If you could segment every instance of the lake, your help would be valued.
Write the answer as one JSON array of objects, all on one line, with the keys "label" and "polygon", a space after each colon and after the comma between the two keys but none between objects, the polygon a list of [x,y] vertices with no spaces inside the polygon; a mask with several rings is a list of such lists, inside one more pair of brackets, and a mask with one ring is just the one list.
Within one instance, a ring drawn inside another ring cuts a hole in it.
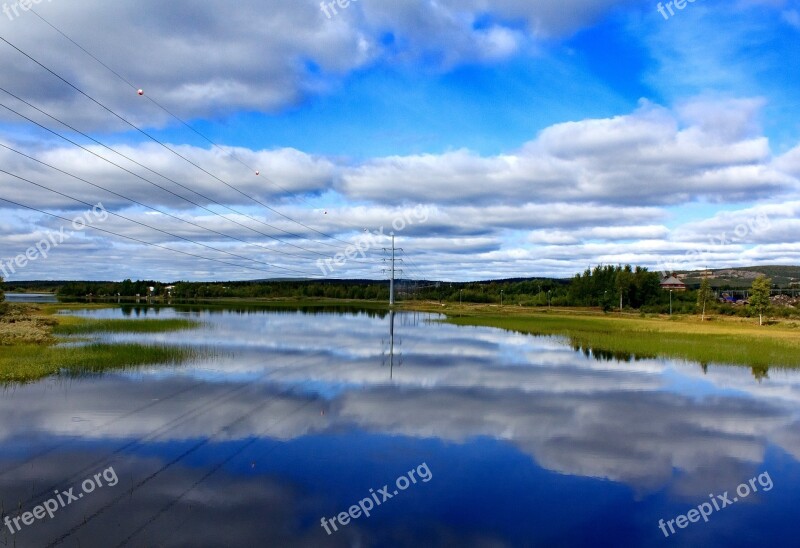
[{"label": "lake", "polygon": [[5,301],[17,303],[57,303],[58,301],[57,297],[51,293],[5,293]]},{"label": "lake", "polygon": [[767,378],[756,379],[749,368],[654,359],[624,361],[602,352],[575,350],[562,338],[522,335],[489,328],[452,326],[432,314],[367,311],[127,307],[78,312],[83,316],[107,318],[191,318],[203,322],[202,328],[178,333],[103,335],[104,341],[186,345],[214,349],[213,358],[194,363],[72,378],[62,377],[4,388],[0,402],[0,502],[13,521],[5,521],[0,541],[9,546],[359,546],[467,547],[566,546],[798,546],[800,533],[794,521],[800,482],[800,372],[771,369]]}]

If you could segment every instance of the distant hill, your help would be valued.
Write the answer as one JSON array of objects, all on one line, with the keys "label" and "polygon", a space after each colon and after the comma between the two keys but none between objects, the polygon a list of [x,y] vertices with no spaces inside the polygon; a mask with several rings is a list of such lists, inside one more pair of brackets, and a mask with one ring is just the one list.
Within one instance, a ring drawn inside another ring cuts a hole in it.
[{"label": "distant hill", "polygon": [[713,269],[697,271],[677,271],[678,276],[690,287],[699,286],[705,273],[710,273],[709,279],[713,288],[743,288],[750,287],[754,279],[760,275],[764,275],[772,279],[772,282],[780,287],[800,286],[800,266],[765,265],[767,266],[759,266],[719,269]]}]

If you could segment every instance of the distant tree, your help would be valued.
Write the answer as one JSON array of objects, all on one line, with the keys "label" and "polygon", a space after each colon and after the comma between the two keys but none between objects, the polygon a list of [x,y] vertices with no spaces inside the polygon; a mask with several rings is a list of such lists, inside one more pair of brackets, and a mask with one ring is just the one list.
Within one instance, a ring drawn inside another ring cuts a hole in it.
[{"label": "distant tree", "polygon": [[711,292],[710,282],[708,278],[704,278],[698,291],[697,298],[697,306],[701,313],[701,321],[704,321],[705,317],[706,308],[708,303],[713,297],[712,290]]},{"label": "distant tree", "polygon": [[627,296],[630,303],[630,294],[634,281],[634,275],[630,265],[626,265],[623,269],[617,271],[614,284],[617,292],[620,298],[620,311],[622,311],[623,305],[623,297]]},{"label": "distant tree", "polygon": [[634,274],[632,304],[633,308],[639,308],[645,305],[658,302],[659,298],[662,293],[660,286],[660,277],[657,273],[649,272],[647,268],[636,266]]},{"label": "distant tree", "polygon": [[[569,290],[570,298],[573,304],[577,306],[591,306],[592,288],[591,289],[592,278],[592,273],[590,269],[586,269],[583,274],[578,274],[573,277]],[[547,292],[539,288],[539,295],[545,295]]]},{"label": "distant tree", "polygon": [[754,279],[751,289],[751,295],[749,299],[750,305],[753,309],[757,311],[759,315],[759,325],[763,325],[763,315],[768,311],[770,304],[771,280],[762,275]]},{"label": "distant tree", "polygon": [[125,279],[120,285],[118,292],[123,296],[128,297],[135,295],[134,285],[131,279]]}]

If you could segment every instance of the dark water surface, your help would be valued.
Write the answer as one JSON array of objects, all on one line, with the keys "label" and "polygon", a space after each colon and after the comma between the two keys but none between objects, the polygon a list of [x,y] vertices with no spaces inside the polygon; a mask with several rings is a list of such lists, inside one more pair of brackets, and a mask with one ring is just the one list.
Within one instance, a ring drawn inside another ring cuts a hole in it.
[{"label": "dark water surface", "polygon": [[488,328],[454,327],[426,314],[374,312],[326,313],[128,308],[83,312],[92,317],[191,317],[205,322],[204,327],[188,332],[146,335],[108,335],[105,340],[212,346],[218,356],[205,362],[6,387],[0,397],[0,498],[5,517],[0,543],[10,546],[402,546],[799,546],[796,503],[800,497],[800,373],[775,369],[758,381],[747,368],[658,360],[622,361],[576,352],[560,339],[531,337]]}]

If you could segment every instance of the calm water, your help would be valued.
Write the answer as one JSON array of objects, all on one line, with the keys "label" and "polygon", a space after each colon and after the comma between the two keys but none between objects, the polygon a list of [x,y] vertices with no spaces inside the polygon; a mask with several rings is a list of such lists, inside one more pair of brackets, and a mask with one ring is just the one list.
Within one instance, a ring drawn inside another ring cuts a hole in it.
[{"label": "calm water", "polygon": [[37,293],[5,293],[5,299],[10,302],[27,303],[56,303],[59,301],[54,294],[50,293],[39,294]]},{"label": "calm water", "polygon": [[[59,493],[58,509],[28,525],[5,525],[0,540],[8,546],[305,546],[440,546],[477,547],[532,546],[797,546],[800,542],[796,518],[800,481],[800,374],[775,370],[759,382],[747,368],[708,366],[663,360],[619,361],[576,351],[559,339],[524,336],[492,329],[453,327],[424,314],[263,312],[129,308],[85,312],[94,317],[193,317],[206,323],[192,332],[148,335],[146,341],[214,347],[218,356],[205,362],[72,379],[56,379],[4,389],[0,402],[0,502],[16,518]],[[675,518],[695,508],[712,509],[710,493],[718,507],[695,523]],[[750,493],[738,501],[737,486],[744,483]],[[133,340],[132,336],[112,335],[108,341]]]}]

